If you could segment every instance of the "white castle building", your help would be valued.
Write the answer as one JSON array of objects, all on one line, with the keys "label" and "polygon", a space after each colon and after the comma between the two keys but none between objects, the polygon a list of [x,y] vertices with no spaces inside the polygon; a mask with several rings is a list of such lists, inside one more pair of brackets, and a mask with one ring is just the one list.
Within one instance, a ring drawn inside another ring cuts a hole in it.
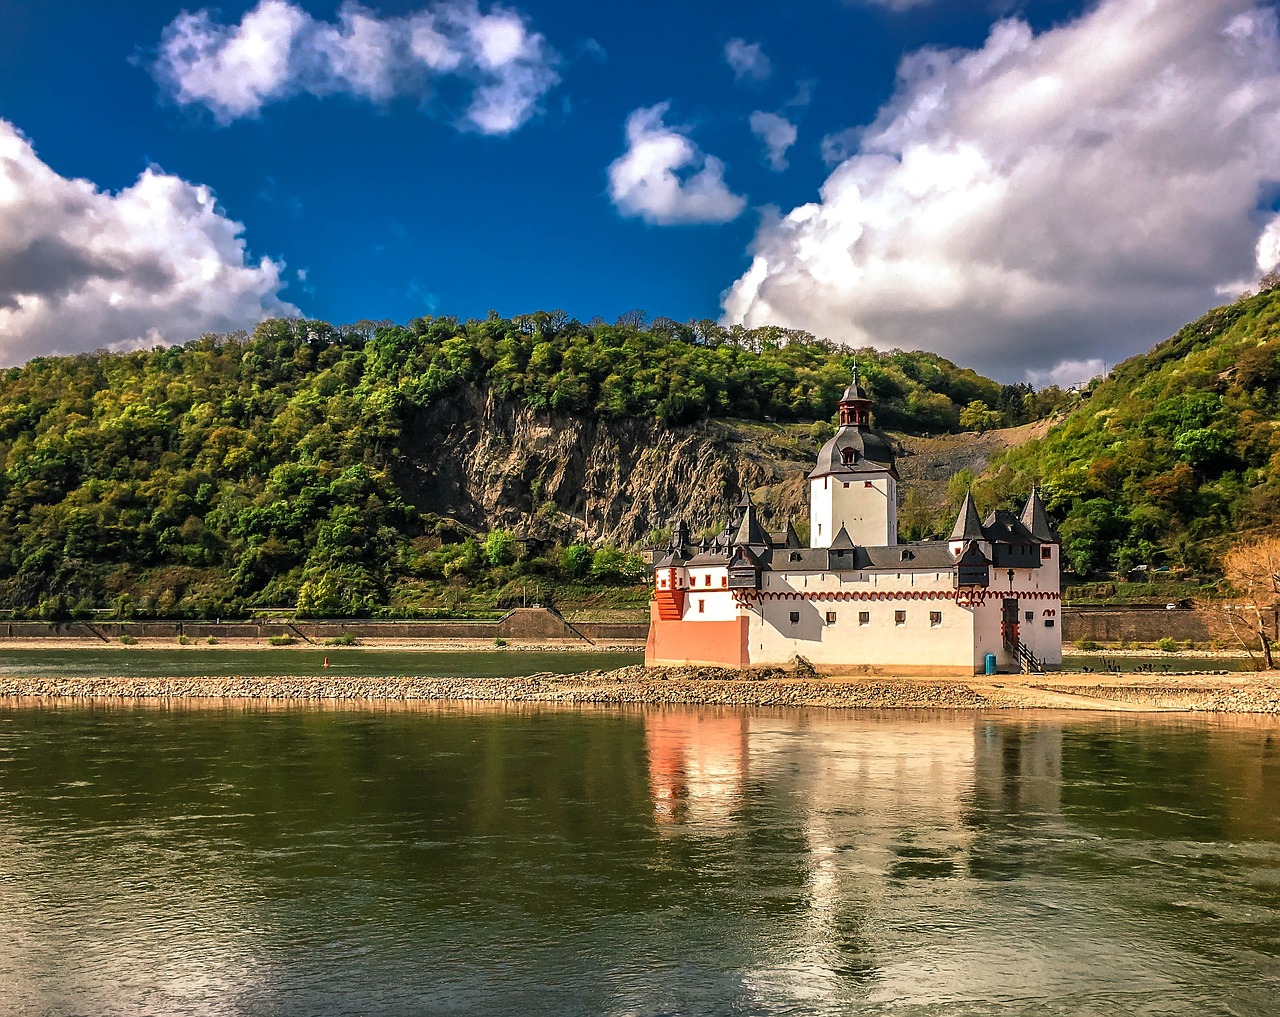
[{"label": "white castle building", "polygon": [[710,542],[693,543],[686,523],[676,524],[671,544],[656,560],[646,661],[647,665],[711,664],[738,668],[789,663],[798,655],[825,669],[908,675],[959,675],[984,671],[990,654],[1000,672],[1054,670],[1061,667],[1060,541],[1034,488],[1020,514],[995,510],[982,521],[967,494],[948,540],[899,543],[897,528],[897,475],[891,446],[870,429],[870,403],[855,380],[839,400],[839,430],[820,450],[810,481],[810,547],[802,547],[791,525],[779,533],[766,532],[745,495],[728,527]]}]

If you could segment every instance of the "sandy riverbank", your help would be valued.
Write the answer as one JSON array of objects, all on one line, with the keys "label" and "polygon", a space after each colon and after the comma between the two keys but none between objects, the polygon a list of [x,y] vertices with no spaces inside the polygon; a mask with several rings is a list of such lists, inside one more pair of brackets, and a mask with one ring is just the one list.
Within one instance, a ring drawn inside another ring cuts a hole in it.
[{"label": "sandy riverbank", "polygon": [[705,705],[858,709],[941,709],[970,711],[1000,709],[1057,709],[1134,712],[1161,711],[1280,714],[1280,678],[1255,675],[1105,675],[1066,673],[1053,675],[926,679],[885,676],[815,676],[777,670],[745,673],[712,668],[645,668],[637,666],[609,672],[591,672],[572,676],[547,673],[515,678],[357,677],[226,677],[170,678],[84,677],[79,679],[0,677],[0,698],[22,699],[257,699],[274,702],[435,700],[579,704]]}]

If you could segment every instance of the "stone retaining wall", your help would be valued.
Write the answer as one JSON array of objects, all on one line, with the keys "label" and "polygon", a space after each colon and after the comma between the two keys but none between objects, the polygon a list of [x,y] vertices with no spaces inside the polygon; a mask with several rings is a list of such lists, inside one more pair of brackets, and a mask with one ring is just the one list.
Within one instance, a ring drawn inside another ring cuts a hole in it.
[{"label": "stone retaining wall", "polygon": [[176,640],[181,634],[193,639],[265,639],[285,632],[317,643],[347,635],[358,638],[432,641],[453,639],[576,640],[584,642],[643,641],[647,634],[648,624],[568,622],[556,612],[541,608],[517,608],[499,620],[384,621],[366,620],[235,622],[181,621],[98,622],[54,622],[22,621],[0,622],[0,640],[13,639],[69,638],[112,643],[125,634],[136,638]]}]

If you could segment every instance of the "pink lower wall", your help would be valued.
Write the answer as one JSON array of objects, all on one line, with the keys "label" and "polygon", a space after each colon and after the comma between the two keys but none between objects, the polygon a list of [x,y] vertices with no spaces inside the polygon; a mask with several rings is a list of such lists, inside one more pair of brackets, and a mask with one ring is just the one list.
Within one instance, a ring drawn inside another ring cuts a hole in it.
[{"label": "pink lower wall", "polygon": [[649,666],[694,664],[740,668],[748,665],[748,618],[742,618],[725,621],[690,622],[680,621],[664,621],[656,617],[656,610],[651,621],[646,649],[645,664]]}]

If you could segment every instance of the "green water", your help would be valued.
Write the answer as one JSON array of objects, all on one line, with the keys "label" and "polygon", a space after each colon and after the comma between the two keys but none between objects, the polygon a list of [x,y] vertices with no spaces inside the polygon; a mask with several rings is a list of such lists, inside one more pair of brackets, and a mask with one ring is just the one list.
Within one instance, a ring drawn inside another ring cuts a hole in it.
[{"label": "green water", "polygon": [[1039,715],[1001,716],[692,710],[587,711],[508,707],[266,708],[252,703],[225,707],[0,705],[0,1012],[8,1014],[1161,1014],[1274,1014],[1280,995],[1280,726],[1250,719]]},{"label": "green water", "polygon": [[187,677],[213,675],[278,676],[338,675],[361,676],[512,677],[542,672],[575,673],[598,669],[609,670],[643,662],[643,652],[546,652],[501,650],[453,652],[429,651],[401,651],[339,647],[280,648],[243,650],[218,648],[179,650],[124,647],[100,649],[0,650],[0,675],[22,675],[38,677],[74,677],[97,675],[136,677]]}]

